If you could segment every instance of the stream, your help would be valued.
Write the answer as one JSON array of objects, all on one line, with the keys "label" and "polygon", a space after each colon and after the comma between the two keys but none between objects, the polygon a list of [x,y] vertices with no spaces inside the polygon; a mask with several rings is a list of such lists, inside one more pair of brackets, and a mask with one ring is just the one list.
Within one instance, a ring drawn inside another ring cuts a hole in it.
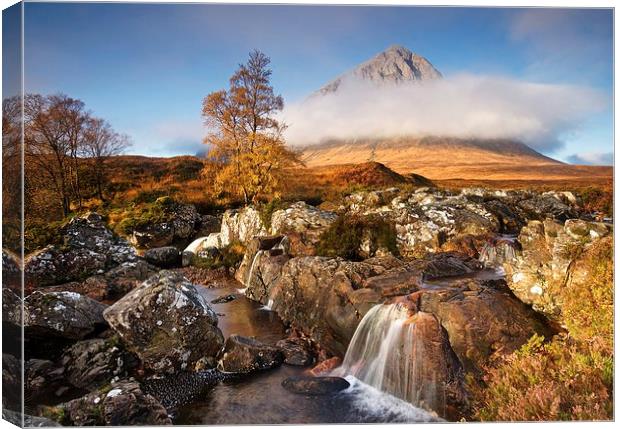
[{"label": "stream", "polygon": [[[181,425],[248,424],[354,423],[385,423],[394,422],[405,423],[435,421],[439,420],[435,415],[363,383],[350,375],[345,376],[351,385],[348,389],[335,394],[322,396],[299,395],[291,393],[281,386],[282,381],[291,376],[300,375],[306,368],[283,364],[277,368],[235,379],[220,382],[196,397],[190,402],[179,406],[173,414],[174,423]],[[200,287],[200,292],[209,302],[224,295],[236,295],[234,300],[218,304],[210,304],[219,316],[219,326],[225,337],[235,334],[254,337],[267,344],[273,344],[286,337],[285,328],[277,314],[248,299],[232,284],[217,288]]]}]

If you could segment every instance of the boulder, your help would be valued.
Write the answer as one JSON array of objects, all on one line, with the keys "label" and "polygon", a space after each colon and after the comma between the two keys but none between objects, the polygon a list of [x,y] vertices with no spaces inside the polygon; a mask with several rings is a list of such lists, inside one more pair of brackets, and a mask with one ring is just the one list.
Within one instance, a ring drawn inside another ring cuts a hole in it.
[{"label": "boulder", "polygon": [[200,218],[199,224],[197,229],[196,236],[201,237],[209,235],[209,234],[219,232],[221,228],[221,219],[216,216],[210,215],[202,215]]},{"label": "boulder", "polygon": [[31,359],[25,362],[24,371],[24,383],[25,395],[32,401],[36,401],[40,398],[44,400],[55,395],[59,395],[65,392],[71,387],[68,381],[64,376],[64,368],[49,360],[45,359]]},{"label": "boulder", "polygon": [[292,338],[281,340],[276,343],[276,347],[280,349],[284,357],[284,363],[297,366],[306,366],[311,365],[314,361],[314,354],[308,341],[300,337],[296,338]]},{"label": "boulder", "polygon": [[220,244],[219,248],[226,246],[235,241],[239,241],[243,244],[247,244],[253,237],[260,235],[267,235],[267,231],[265,225],[263,225],[259,212],[253,207],[249,206],[236,210],[227,210],[224,214],[222,220],[222,224],[218,239]]},{"label": "boulder", "polygon": [[496,354],[508,354],[516,350],[528,341],[533,334],[548,335],[552,332],[537,314],[513,295],[502,281],[485,281],[473,279],[466,279],[456,281],[443,289],[427,289],[416,292],[411,297],[418,311],[431,314],[438,320],[447,333],[450,345],[466,372],[480,373],[482,367],[487,364],[490,358]]},{"label": "boulder", "polygon": [[121,378],[125,376],[128,368],[136,361],[116,344],[116,338],[107,339],[92,339],[78,342],[65,351],[61,359],[61,364],[64,369],[66,380],[76,387],[88,390],[94,390],[116,377]]},{"label": "boulder", "polygon": [[103,327],[107,324],[103,318],[103,312],[106,306],[92,299],[73,292],[51,292],[47,293],[36,291],[24,299],[24,326],[26,337],[31,340],[38,338],[57,337],[69,340],[80,340],[93,333],[98,329]]},{"label": "boulder", "polygon": [[271,225],[271,233],[275,235],[287,235],[290,241],[290,253],[294,256],[314,255],[316,246],[322,233],[337,219],[337,214],[329,211],[325,211],[302,202],[296,202],[286,209],[276,211],[272,214]]},{"label": "boulder", "polygon": [[170,246],[165,246],[167,247],[152,248],[148,250],[144,253],[144,259],[149,263],[161,268],[172,268],[180,265],[180,253],[176,247]]},{"label": "boulder", "polygon": [[[111,384],[109,387],[88,394],[82,397],[60,405],[53,409],[62,411],[55,414],[62,425],[87,426],[126,426],[149,425],[171,425],[172,422],[165,408],[153,396],[144,393],[137,382],[129,380],[122,380]],[[49,412],[48,415],[55,415]]]},{"label": "boulder", "polygon": [[218,319],[216,314],[194,286],[181,275],[170,271],[162,271],[149,279],[104,311],[105,318],[112,328],[116,331],[128,350],[137,354],[146,368],[155,372],[172,373],[182,370],[193,370],[196,363],[202,358],[213,357],[218,353],[223,343],[223,336],[217,325]]},{"label": "boulder", "polygon": [[72,282],[56,286],[47,287],[45,291],[54,292],[74,292],[91,298],[98,301],[115,301],[137,286],[143,281],[158,271],[156,267],[142,260],[138,260],[133,262],[126,262],[102,274],[89,277],[83,281],[79,282]]},{"label": "boulder", "polygon": [[21,286],[20,265],[20,258],[12,252],[6,249],[2,249],[2,282],[5,287],[10,287],[18,290]]},{"label": "boulder", "polygon": [[16,329],[21,329],[22,319],[22,301],[20,297],[10,289],[6,288],[2,288],[2,319],[3,325],[10,325]]},{"label": "boulder", "polygon": [[252,338],[235,335],[231,335],[226,341],[218,363],[218,369],[223,372],[242,373],[246,373],[273,368],[280,365],[283,361],[283,355],[279,348],[264,344]]},{"label": "boulder", "polygon": [[186,243],[195,233],[197,226],[200,224],[201,218],[194,205],[188,204],[182,204],[174,201],[168,197],[163,197],[154,202],[165,214],[162,221],[141,225],[133,228],[130,238],[131,243],[140,248],[152,248],[168,246],[180,241]]},{"label": "boulder", "polygon": [[100,274],[123,263],[136,261],[137,257],[134,249],[127,241],[113,233],[105,224],[102,217],[95,212],[74,218],[61,228],[61,232],[64,242],[63,246],[51,245],[27,257],[24,268],[27,283],[36,286],[56,285],[73,281],[79,281],[95,274]]},{"label": "boulder", "polygon": [[301,376],[294,376],[283,380],[282,385],[285,389],[293,393],[307,395],[327,395],[337,393],[350,387],[350,383],[342,377],[323,377]]},{"label": "boulder", "polygon": [[521,231],[518,238],[522,251],[512,259],[506,261],[503,265],[509,287],[519,299],[551,319],[557,321],[561,318],[561,303],[559,297],[559,292],[565,285],[568,279],[569,269],[577,258],[594,242],[611,233],[609,227],[602,223],[589,222],[576,219],[569,219],[562,223],[550,220],[540,221],[530,221]]},{"label": "boulder", "polygon": [[267,304],[272,286],[279,276],[283,265],[291,258],[284,253],[282,241],[288,241],[280,235],[279,237],[257,237],[250,241],[241,264],[235,273],[235,278],[246,287],[246,296],[251,299],[257,301]]}]

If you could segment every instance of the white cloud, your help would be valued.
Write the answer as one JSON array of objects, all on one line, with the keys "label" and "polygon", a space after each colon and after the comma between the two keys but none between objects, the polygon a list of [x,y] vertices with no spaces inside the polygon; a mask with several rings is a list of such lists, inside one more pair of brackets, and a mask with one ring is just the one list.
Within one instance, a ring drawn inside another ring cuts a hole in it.
[{"label": "white cloud", "polygon": [[589,88],[566,85],[541,84],[486,76],[461,75],[452,78],[408,84],[379,86],[365,81],[344,82],[338,92],[322,96],[312,96],[302,102],[286,106],[280,117],[289,125],[285,135],[288,143],[294,145],[308,145],[328,139],[378,138],[408,135],[429,135],[462,137],[519,139],[538,149],[544,150],[557,147],[561,135],[578,127],[580,122],[593,112],[603,109],[606,103],[602,94]]},{"label": "white cloud", "polygon": [[589,165],[613,165],[614,160],[614,156],[613,152],[585,152],[572,155],[568,158],[569,162],[574,164]]}]

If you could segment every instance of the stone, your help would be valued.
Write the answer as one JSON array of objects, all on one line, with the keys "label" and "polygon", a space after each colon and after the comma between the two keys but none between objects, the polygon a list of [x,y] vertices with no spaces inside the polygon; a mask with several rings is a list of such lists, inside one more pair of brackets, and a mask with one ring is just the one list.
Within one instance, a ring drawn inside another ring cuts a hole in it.
[{"label": "stone", "polygon": [[29,339],[40,338],[45,338],[49,336],[72,340],[80,340],[93,333],[98,329],[105,327],[106,323],[103,317],[103,312],[106,306],[92,299],[73,292],[51,292],[47,293],[36,291],[24,299],[24,327],[26,335]]},{"label": "stone", "polygon": [[339,356],[335,356],[328,359],[324,360],[320,362],[311,369],[307,371],[307,375],[315,377],[321,376],[329,374],[338,367],[342,364],[342,360]]},{"label": "stone", "polygon": [[134,245],[140,248],[152,248],[169,246],[178,242],[187,243],[195,233],[197,226],[200,224],[201,218],[194,205],[188,204],[182,204],[174,201],[168,197],[162,197],[155,202],[166,215],[164,220],[160,222],[143,225],[134,228],[129,238]]},{"label": "stone", "polygon": [[314,361],[314,355],[308,341],[302,338],[290,338],[288,339],[281,340],[276,343],[276,347],[280,349],[284,357],[284,363],[297,366],[310,366]]},{"label": "stone", "polygon": [[218,363],[218,369],[223,372],[242,373],[246,373],[268,369],[281,365],[283,358],[282,352],[278,348],[264,344],[252,338],[235,335],[231,335],[226,341]]},{"label": "stone", "polygon": [[75,281],[80,281],[92,275],[103,273],[126,262],[134,262],[137,258],[135,250],[126,240],[113,233],[105,224],[102,217],[96,213],[91,212],[74,218],[61,228],[60,232],[64,241],[64,245],[50,245],[26,258],[24,267],[27,284],[37,287],[55,285]]},{"label": "stone", "polygon": [[319,241],[321,234],[328,229],[331,224],[337,219],[337,214],[333,212],[325,211],[310,205],[304,202],[298,202],[285,209],[275,211],[272,215],[271,224],[271,233],[275,235],[288,235],[290,242],[290,253],[294,256],[315,255],[315,248]]},{"label": "stone", "polygon": [[176,267],[180,265],[180,252],[175,247],[171,246],[165,246],[167,247],[152,248],[147,250],[144,254],[144,259],[149,263],[161,268],[171,268]]},{"label": "stone", "polygon": [[294,376],[286,379],[282,382],[282,386],[287,390],[293,393],[307,395],[327,395],[337,393],[350,387],[350,383],[342,377],[322,377],[300,376]]},{"label": "stone", "polygon": [[138,356],[146,369],[159,373],[173,373],[183,370],[194,370],[193,366],[202,358],[217,355],[223,344],[223,335],[217,326],[218,320],[217,315],[198,291],[196,286],[185,279],[181,274],[164,270],[150,278],[104,311],[105,319],[119,336],[126,348]]},{"label": "stone", "polygon": [[165,408],[153,396],[144,393],[137,382],[129,380],[120,380],[101,390],[90,393],[82,397],[57,406],[64,410],[62,424],[69,424],[77,426],[125,426],[148,425],[171,425],[172,422]]},{"label": "stone", "polygon": [[78,342],[65,351],[61,359],[61,364],[64,369],[66,379],[74,386],[88,390],[94,390],[116,377],[122,378],[126,376],[127,371],[135,360],[117,345],[117,339],[113,337],[109,339],[92,339]]}]

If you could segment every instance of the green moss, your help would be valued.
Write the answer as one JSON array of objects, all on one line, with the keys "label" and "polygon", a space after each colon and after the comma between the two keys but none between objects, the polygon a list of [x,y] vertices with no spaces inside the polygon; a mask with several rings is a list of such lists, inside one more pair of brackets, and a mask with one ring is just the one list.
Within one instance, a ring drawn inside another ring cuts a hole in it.
[{"label": "green moss", "polygon": [[117,233],[124,235],[128,235],[141,228],[151,225],[164,223],[172,220],[177,203],[169,196],[158,197],[153,203],[136,206],[131,206],[120,215],[121,219],[114,228]]},{"label": "green moss", "polygon": [[240,242],[234,242],[219,250],[219,254],[212,258],[205,258],[195,255],[194,255],[189,264],[198,268],[211,269],[215,269],[223,267],[230,268],[237,268],[243,259],[245,248]]},{"label": "green moss", "polygon": [[49,419],[59,423],[64,426],[69,424],[68,417],[65,409],[61,406],[43,406],[41,409],[41,416]]}]

